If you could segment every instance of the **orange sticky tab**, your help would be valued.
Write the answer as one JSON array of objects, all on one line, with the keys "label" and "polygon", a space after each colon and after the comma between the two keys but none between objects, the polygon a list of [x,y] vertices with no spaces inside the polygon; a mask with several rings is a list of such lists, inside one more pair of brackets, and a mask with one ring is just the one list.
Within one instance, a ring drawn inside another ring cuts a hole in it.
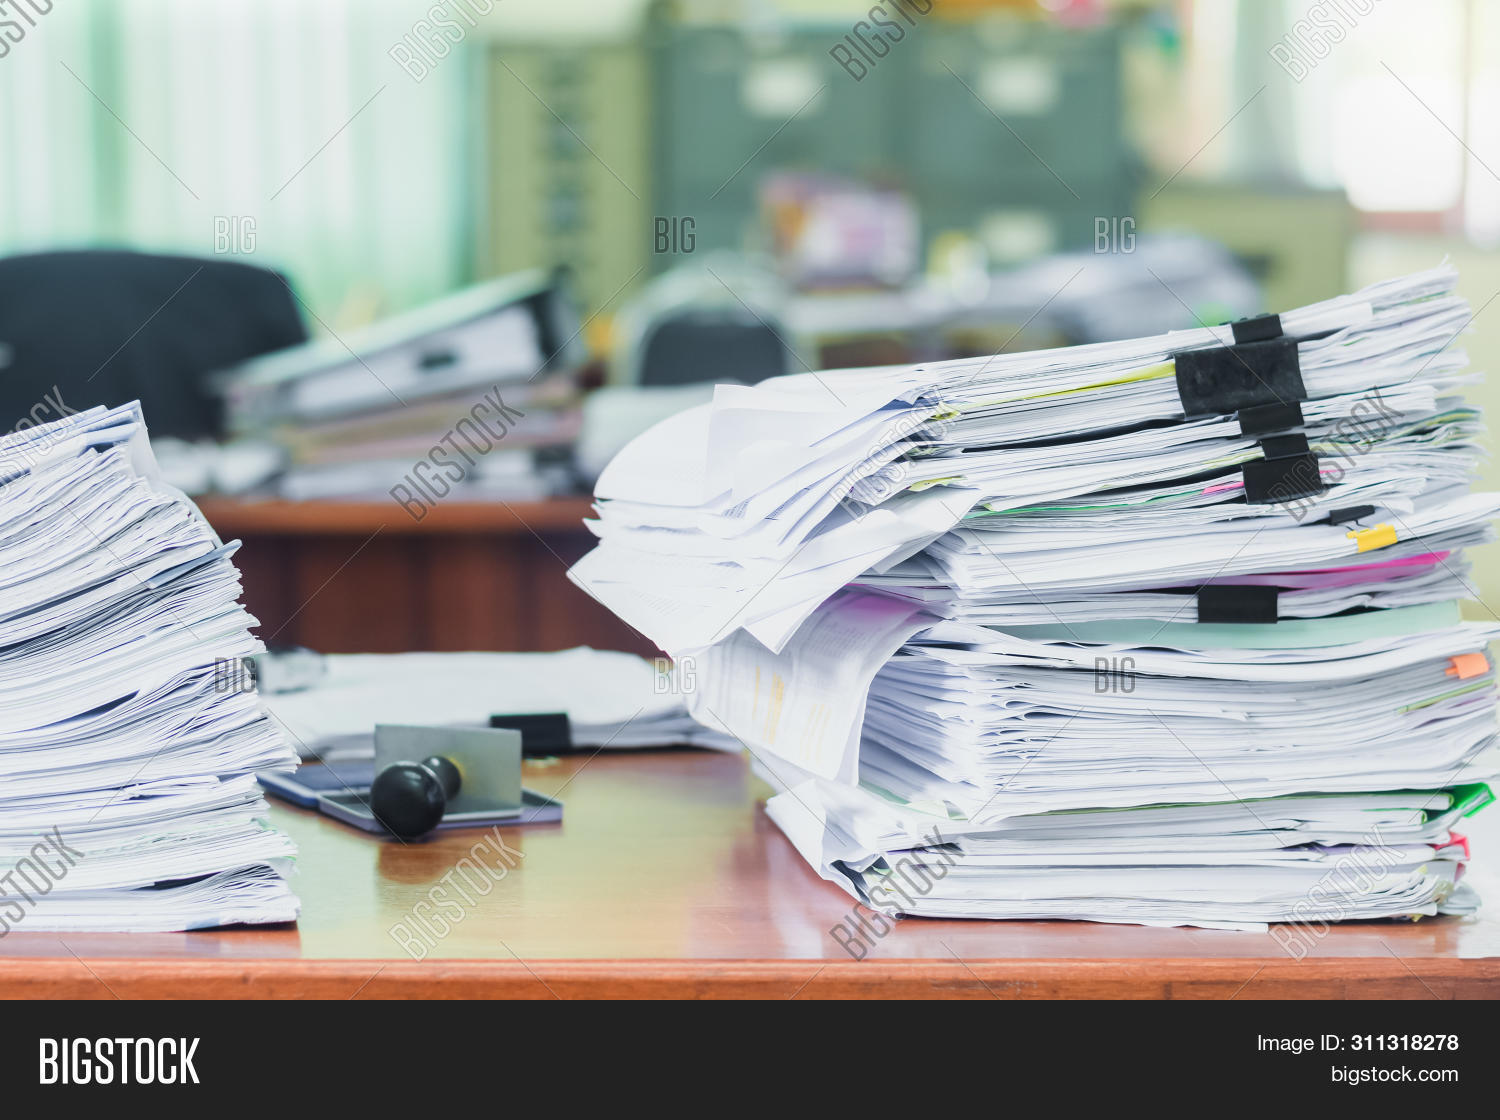
[{"label": "orange sticky tab", "polygon": [[1446,675],[1455,675],[1461,680],[1465,680],[1482,675],[1489,671],[1490,666],[1485,654],[1481,652],[1471,652],[1449,658],[1449,664],[1445,671]]},{"label": "orange sticky tab", "polygon": [[1356,540],[1359,552],[1385,547],[1397,543],[1396,531],[1392,525],[1385,523],[1381,523],[1369,529],[1346,532],[1347,537]]}]

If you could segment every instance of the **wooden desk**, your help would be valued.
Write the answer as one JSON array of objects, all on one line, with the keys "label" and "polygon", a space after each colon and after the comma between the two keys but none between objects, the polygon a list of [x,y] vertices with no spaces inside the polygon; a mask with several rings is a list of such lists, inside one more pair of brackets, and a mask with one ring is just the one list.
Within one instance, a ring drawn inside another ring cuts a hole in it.
[{"label": "wooden desk", "polygon": [[[15,931],[0,941],[0,995],[43,997],[558,997],[613,996],[909,997],[1432,998],[1500,996],[1500,887],[1492,873],[1478,883],[1492,906],[1474,918],[1336,926],[1300,961],[1291,959],[1268,934],[1047,922],[901,921],[863,961],[852,961],[827,932],[852,909],[849,897],[814,874],[762,812],[763,786],[749,774],[744,757],[686,750],[577,756],[550,765],[527,763],[527,785],[563,797],[567,807],[563,824],[501,831],[516,863],[419,962],[411,961],[392,932],[485,834],[471,829],[412,846],[376,840],[315,814],[278,805],[272,815],[298,841],[303,917],[297,926],[156,935],[56,935]],[[1500,850],[1491,831],[1484,855]]]},{"label": "wooden desk", "polygon": [[416,522],[395,501],[288,501],[206,498],[198,506],[223,538],[245,541],[235,559],[243,576],[245,606],[262,622],[258,632],[267,643],[304,645],[322,652],[398,652],[412,650],[545,651],[584,645],[655,655],[655,646],[567,580],[565,570],[593,546],[594,539],[583,524],[591,505],[586,497],[532,503],[444,501]]}]

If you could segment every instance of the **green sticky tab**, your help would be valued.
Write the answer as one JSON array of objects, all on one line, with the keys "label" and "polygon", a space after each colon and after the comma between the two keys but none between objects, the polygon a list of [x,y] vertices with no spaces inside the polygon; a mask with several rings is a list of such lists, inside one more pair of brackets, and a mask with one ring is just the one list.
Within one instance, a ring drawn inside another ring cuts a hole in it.
[{"label": "green sticky tab", "polygon": [[1475,783],[1466,785],[1453,787],[1452,792],[1456,800],[1456,806],[1465,817],[1471,816],[1496,799],[1495,795],[1486,783]]}]

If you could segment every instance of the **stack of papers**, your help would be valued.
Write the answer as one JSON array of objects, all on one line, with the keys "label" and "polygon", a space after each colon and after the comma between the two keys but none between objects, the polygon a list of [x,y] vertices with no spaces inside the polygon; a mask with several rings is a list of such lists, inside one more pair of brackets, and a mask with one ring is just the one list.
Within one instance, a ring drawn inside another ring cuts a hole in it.
[{"label": "stack of papers", "polygon": [[533,500],[573,488],[570,458],[582,424],[581,395],[576,370],[584,359],[577,337],[583,328],[559,278],[538,269],[492,280],[331,340],[315,341],[257,357],[219,375],[226,401],[227,427],[243,446],[269,444],[282,452],[286,468],[274,485],[282,497],[299,500],[398,493],[436,499],[454,489],[476,499]]},{"label": "stack of papers", "polygon": [[740,749],[734,738],[705,726],[689,716],[683,692],[693,684],[680,673],[666,672],[634,654],[579,647],[565,651],[542,653],[492,653],[484,652],[326,655],[326,674],[309,689],[265,695],[265,707],[304,758],[331,761],[374,757],[373,733],[375,724],[486,726],[491,715],[567,714],[574,747],[619,749],[684,745],[726,750]]},{"label": "stack of papers", "polygon": [[692,715],[739,738],[779,790],[767,811],[820,873],[871,905],[903,913],[1237,926],[1468,911],[1477,901],[1460,878],[1468,852],[1454,825],[1490,799],[1485,782],[1497,771],[1495,674],[1486,651],[1500,626],[1461,622],[1457,600],[1472,596],[1464,548],[1491,539],[1500,495],[1470,493],[1482,424],[1458,393],[1475,379],[1453,342],[1472,318],[1447,265],[1277,316],[1133,340],[913,367],[824,372],[717,390],[712,403],[671,418],[629,445],[598,480],[597,548],[573,568],[574,581],[696,670]]},{"label": "stack of papers", "polygon": [[292,921],[299,904],[283,878],[294,849],[288,838],[267,826],[256,771],[296,766],[296,758],[261,707],[240,660],[261,649],[248,630],[255,622],[237,603],[241,586],[230,554],[186,498],[156,481],[138,405],[96,408],[0,438],[0,733],[0,912],[6,930],[178,930],[234,923]]}]

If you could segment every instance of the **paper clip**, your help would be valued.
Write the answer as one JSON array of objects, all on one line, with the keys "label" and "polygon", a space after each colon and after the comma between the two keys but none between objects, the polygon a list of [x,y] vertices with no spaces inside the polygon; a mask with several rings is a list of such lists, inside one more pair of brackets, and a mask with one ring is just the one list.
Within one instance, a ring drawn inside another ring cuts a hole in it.
[{"label": "paper clip", "polygon": [[1370,529],[1347,531],[1346,536],[1356,541],[1358,546],[1358,553],[1388,546],[1397,543],[1397,536],[1394,527],[1387,523],[1381,523]]}]

